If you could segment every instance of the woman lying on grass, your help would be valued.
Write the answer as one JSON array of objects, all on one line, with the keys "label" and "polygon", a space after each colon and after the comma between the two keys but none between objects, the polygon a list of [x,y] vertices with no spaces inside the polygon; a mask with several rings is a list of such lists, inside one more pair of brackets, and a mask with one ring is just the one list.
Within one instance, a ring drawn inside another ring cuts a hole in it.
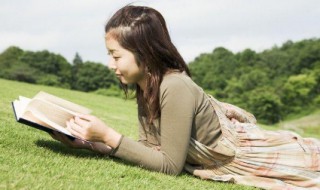
[{"label": "woman lying on grass", "polygon": [[96,117],[89,115],[80,115],[68,122],[68,130],[74,135],[94,143],[78,140],[70,141],[66,136],[56,133],[52,137],[72,147],[88,149],[120,158],[131,162],[148,169],[174,175],[180,174],[183,169],[199,177],[216,181],[224,181],[270,189],[297,189],[301,187],[320,189],[320,141],[316,139],[305,139],[294,133],[287,131],[265,131],[256,126],[254,117],[240,108],[220,102],[211,96],[206,95],[203,90],[192,81],[187,65],[171,41],[164,19],[161,14],[152,8],[136,6],[126,6],[115,13],[105,27],[105,40],[108,51],[112,58],[109,65],[126,89],[127,84],[135,84],[138,109],[138,116],[140,125],[138,142],[122,135]]}]

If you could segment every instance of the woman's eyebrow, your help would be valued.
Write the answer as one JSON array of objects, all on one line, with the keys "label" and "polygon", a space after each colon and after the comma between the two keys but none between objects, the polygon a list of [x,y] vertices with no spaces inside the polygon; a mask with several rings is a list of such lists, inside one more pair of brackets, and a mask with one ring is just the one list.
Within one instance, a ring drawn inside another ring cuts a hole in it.
[{"label": "woman's eyebrow", "polygon": [[109,49],[107,50],[111,53],[117,52],[119,50],[113,49]]}]

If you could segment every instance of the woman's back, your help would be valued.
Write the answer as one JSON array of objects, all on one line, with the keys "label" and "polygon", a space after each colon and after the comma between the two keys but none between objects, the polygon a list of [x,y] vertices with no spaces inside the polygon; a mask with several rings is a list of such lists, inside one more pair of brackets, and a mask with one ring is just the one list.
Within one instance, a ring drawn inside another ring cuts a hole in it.
[{"label": "woman's back", "polygon": [[[166,75],[163,80],[160,87],[160,104],[162,109],[168,101],[177,101],[177,103],[182,102],[188,102],[188,105],[185,105],[185,110],[179,110],[179,112],[186,112],[190,110],[193,112],[191,137],[204,144],[211,147],[214,147],[216,143],[215,142],[220,138],[221,132],[220,125],[218,119],[206,93],[193,81],[190,77],[183,73],[174,72]],[[178,110],[174,106],[173,109],[161,110],[161,117],[164,117],[168,115],[168,117],[174,117]],[[174,122],[180,123],[182,121],[174,120]],[[178,99],[176,100],[170,100],[172,99]],[[186,117],[181,119],[187,119]],[[184,101],[181,99],[185,99]]]}]

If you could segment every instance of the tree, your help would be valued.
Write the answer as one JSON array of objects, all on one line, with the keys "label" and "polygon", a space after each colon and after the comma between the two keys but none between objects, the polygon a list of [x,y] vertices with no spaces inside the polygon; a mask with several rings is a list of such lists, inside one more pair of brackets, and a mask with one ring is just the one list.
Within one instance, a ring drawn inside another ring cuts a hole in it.
[{"label": "tree", "polygon": [[12,79],[12,75],[9,73],[15,69],[12,69],[13,66],[17,66],[23,64],[17,59],[23,54],[23,50],[17,47],[13,46],[12,46],[4,50],[0,55],[0,77],[3,78]]},{"label": "tree", "polygon": [[77,84],[77,82],[78,78],[77,80],[78,73],[81,68],[83,65],[83,61],[81,57],[78,53],[78,51],[75,55],[75,56],[72,63],[74,64],[72,64],[71,75],[71,82],[70,80],[71,88],[74,89],[78,89]]},{"label": "tree", "polygon": [[77,65],[82,65],[83,63],[83,61],[81,57],[78,53],[77,51],[73,60],[73,64],[74,66]]},{"label": "tree", "polygon": [[282,94],[281,98],[283,102],[287,105],[287,111],[300,111],[302,107],[304,107],[308,105],[310,101],[311,97],[311,93],[317,83],[315,78],[313,75],[301,74],[299,75],[294,75],[289,77],[287,81],[284,85],[282,90]]},{"label": "tree", "polygon": [[203,86],[203,84],[202,82],[205,75],[208,70],[205,68],[207,68],[207,64],[211,63],[211,60],[209,54],[201,54],[201,55],[195,58],[195,61],[190,63],[189,66],[190,71],[192,75],[193,80],[198,84],[202,86]]},{"label": "tree", "polygon": [[[230,79],[233,74],[234,70],[233,68],[237,68],[238,66],[236,59],[232,52],[224,48],[220,47],[213,50],[212,54],[204,54],[197,59],[190,65],[190,69],[193,74],[195,81],[201,86],[206,89],[212,90],[219,91],[223,90],[227,84],[227,80]],[[201,64],[195,64],[200,63]]]},{"label": "tree", "polygon": [[35,75],[36,81],[42,81],[38,83],[44,83],[42,82],[47,80],[47,75],[51,76],[51,82],[52,80],[52,75],[56,75],[57,79],[56,77],[57,82],[53,83],[54,82],[46,83],[56,86],[56,85],[69,88],[70,87],[69,82],[70,82],[71,66],[66,60],[65,58],[58,54],[51,53],[46,50],[42,50],[44,51],[39,51],[35,52],[29,51],[24,52],[20,57],[19,60],[35,70]]},{"label": "tree", "polygon": [[86,62],[78,68],[78,72],[76,74],[75,86],[74,87],[75,89],[88,92],[89,91],[94,91],[100,88],[108,88],[112,85],[116,85],[117,81],[113,73],[105,66],[104,65],[92,62]]},{"label": "tree", "polygon": [[[271,87],[261,87],[257,88],[252,91],[245,93],[248,98],[248,110],[249,110],[255,115],[258,120],[258,122],[269,124],[273,124],[281,120],[282,116],[282,113],[283,105],[279,96],[275,93],[273,88]],[[286,109],[285,106],[284,109]]]},{"label": "tree", "polygon": [[[313,102],[319,102],[320,84],[320,39],[310,39],[297,42],[288,41],[279,47],[275,46],[258,54],[252,50],[248,49],[235,54],[224,48],[217,48],[211,53],[204,53],[199,56],[192,62],[189,65],[194,80],[208,92],[220,99],[249,109],[258,110],[260,115],[258,117],[270,122],[278,121],[277,117],[283,117],[290,113],[299,111],[303,108],[310,109]],[[263,116],[263,111],[272,110]],[[259,109],[254,106],[254,101],[260,107]],[[262,106],[261,102],[266,102],[266,106]],[[267,115],[267,114],[276,113],[273,115]],[[261,98],[260,102],[257,97]]]}]

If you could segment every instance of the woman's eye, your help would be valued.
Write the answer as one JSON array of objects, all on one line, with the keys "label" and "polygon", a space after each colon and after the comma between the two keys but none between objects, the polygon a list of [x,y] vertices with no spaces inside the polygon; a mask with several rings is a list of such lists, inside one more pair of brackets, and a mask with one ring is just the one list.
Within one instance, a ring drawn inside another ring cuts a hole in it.
[{"label": "woman's eye", "polygon": [[113,57],[113,58],[116,62],[120,57]]}]

